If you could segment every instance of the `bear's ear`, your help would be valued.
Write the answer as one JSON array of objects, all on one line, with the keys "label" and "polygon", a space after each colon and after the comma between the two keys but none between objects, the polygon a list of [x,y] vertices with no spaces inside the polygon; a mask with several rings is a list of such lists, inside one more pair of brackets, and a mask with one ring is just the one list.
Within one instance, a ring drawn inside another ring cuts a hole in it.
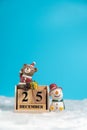
[{"label": "bear's ear", "polygon": [[28,65],[26,64],[24,64],[24,67]]},{"label": "bear's ear", "polygon": [[36,69],[38,68],[33,68],[35,69],[35,72],[39,71]]}]

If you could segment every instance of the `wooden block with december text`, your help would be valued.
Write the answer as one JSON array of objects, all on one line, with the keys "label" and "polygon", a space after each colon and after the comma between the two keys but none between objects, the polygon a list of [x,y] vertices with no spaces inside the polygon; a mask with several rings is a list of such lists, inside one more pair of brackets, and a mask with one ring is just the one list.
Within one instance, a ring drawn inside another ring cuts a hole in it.
[{"label": "wooden block with december text", "polygon": [[43,111],[47,111],[49,109],[48,106],[48,91],[47,86],[39,86],[38,89],[33,89],[35,90],[31,89],[27,90],[27,91],[22,89],[21,87],[16,86],[16,100],[15,109],[18,111],[39,111],[37,112],[41,111],[39,112]]}]

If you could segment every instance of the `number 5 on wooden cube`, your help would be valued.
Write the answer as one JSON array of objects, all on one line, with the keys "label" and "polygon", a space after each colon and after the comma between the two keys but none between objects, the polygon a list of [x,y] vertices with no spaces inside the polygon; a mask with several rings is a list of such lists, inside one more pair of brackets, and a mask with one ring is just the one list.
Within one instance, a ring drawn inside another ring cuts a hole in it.
[{"label": "number 5 on wooden cube", "polygon": [[48,91],[47,86],[39,86],[38,89],[33,89],[35,90],[31,89],[30,89],[26,91],[19,87],[16,87],[16,102],[15,107],[17,111],[39,111],[37,112],[42,111],[48,111],[49,109],[48,102],[49,104],[48,97]]}]

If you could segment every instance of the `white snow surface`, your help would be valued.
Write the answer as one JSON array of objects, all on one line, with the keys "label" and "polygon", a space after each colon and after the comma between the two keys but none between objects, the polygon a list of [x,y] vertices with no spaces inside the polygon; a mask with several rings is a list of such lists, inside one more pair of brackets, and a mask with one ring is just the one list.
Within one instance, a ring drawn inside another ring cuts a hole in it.
[{"label": "white snow surface", "polygon": [[14,98],[10,98],[2,96],[0,98],[0,130],[33,130],[87,130],[87,99],[81,100],[64,100],[66,109],[64,111],[60,112],[56,112],[40,113],[18,113],[14,111]]}]

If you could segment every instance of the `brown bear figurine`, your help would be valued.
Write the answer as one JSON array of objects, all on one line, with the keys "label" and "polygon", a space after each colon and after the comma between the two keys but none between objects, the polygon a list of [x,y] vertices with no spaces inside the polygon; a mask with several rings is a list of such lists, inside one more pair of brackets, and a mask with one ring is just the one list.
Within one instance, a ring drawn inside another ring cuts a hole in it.
[{"label": "brown bear figurine", "polygon": [[32,75],[33,76],[36,71],[37,73],[37,68],[33,67],[35,66],[35,62],[31,63],[33,64],[24,64],[24,65],[20,72],[20,81],[19,86],[23,88],[24,85],[24,88],[29,88],[29,83],[33,81],[32,79]]}]

